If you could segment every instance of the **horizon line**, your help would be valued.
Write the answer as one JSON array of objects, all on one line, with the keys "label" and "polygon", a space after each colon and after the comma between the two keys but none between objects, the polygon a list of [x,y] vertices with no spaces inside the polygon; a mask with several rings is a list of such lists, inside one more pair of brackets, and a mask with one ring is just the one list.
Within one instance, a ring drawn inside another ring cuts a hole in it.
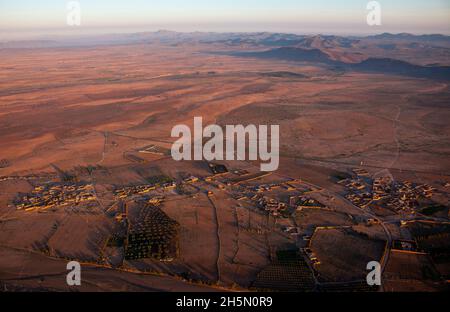
[{"label": "horizon line", "polygon": [[[437,36],[450,37],[450,33],[432,32],[393,32],[387,31],[367,33],[356,33],[344,32],[340,33],[326,32],[307,32],[271,31],[266,30],[256,31],[213,31],[201,30],[183,31],[161,28],[162,29],[154,30],[118,31],[110,31],[95,33],[78,32],[66,33],[58,33],[58,29],[52,29],[53,33],[39,34],[34,34],[34,38],[10,39],[0,40],[0,42],[9,42],[32,41],[52,40],[52,36],[56,40],[93,37],[100,36],[146,34],[153,34],[165,32],[169,33],[190,34],[278,34],[302,36],[326,36],[349,37],[357,37],[362,38],[383,35],[395,35],[393,36],[407,35],[420,37],[421,36]],[[22,30],[18,32],[31,32],[28,30]],[[100,27],[95,29],[104,29],[106,28]],[[63,29],[59,29],[60,32]]]}]

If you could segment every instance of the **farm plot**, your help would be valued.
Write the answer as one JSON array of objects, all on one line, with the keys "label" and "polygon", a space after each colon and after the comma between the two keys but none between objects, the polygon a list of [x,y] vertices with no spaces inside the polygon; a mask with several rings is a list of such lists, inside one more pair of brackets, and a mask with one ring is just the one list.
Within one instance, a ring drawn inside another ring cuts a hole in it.
[{"label": "farm plot", "polygon": [[312,291],[315,285],[312,273],[306,262],[297,250],[277,251],[277,257],[275,261],[261,271],[258,275],[252,286],[255,289],[265,291]]},{"label": "farm plot", "polygon": [[424,251],[430,254],[436,266],[441,274],[447,279],[450,277],[450,225],[446,224],[442,224],[419,222],[415,222],[413,223],[409,223],[407,227],[416,241],[420,250]]},{"label": "farm plot", "polygon": [[421,253],[397,251],[396,250],[391,252],[387,266],[383,276],[385,291],[423,291],[436,290],[439,285],[440,275],[436,270],[431,260],[429,255]]},{"label": "farm plot", "polygon": [[325,282],[345,282],[365,280],[367,273],[366,269],[367,263],[374,261],[378,261],[382,258],[385,247],[385,241],[381,240],[373,239],[366,235],[358,233],[351,229],[322,229],[316,231],[312,238],[310,248],[317,258],[319,263],[315,265],[315,269],[318,273],[319,280]]},{"label": "farm plot", "polygon": [[162,211],[156,207],[149,206],[142,210],[139,223],[133,226],[127,236],[125,256],[126,260],[135,260],[149,258],[166,261],[170,261],[176,258],[179,254],[178,241],[178,232],[179,224],[170,218]]},{"label": "farm plot", "polygon": [[58,227],[54,235],[49,239],[48,244],[49,251],[51,255],[56,257],[83,261],[88,262],[98,262],[102,260],[102,251],[106,244],[108,238],[111,233],[112,226],[109,220],[104,216],[100,215],[80,215],[75,214],[71,215],[67,215]]},{"label": "farm plot", "polygon": [[32,249],[38,251],[47,251],[47,242],[55,232],[62,219],[62,215],[58,214],[29,214],[21,213],[19,218],[12,218],[11,220],[5,221],[0,223],[0,245],[18,248]]}]

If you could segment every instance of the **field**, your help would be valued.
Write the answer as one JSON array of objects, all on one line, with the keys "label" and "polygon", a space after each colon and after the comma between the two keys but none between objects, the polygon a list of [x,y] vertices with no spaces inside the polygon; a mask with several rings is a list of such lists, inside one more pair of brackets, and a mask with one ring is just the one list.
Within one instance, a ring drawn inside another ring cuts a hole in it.
[{"label": "field", "polygon": [[366,272],[365,265],[372,261],[380,261],[383,255],[385,245],[384,241],[375,240],[347,229],[330,229],[328,230],[318,230],[314,235],[311,242],[311,248],[320,262],[315,268],[318,272],[319,279],[325,282],[337,282],[341,281],[346,282],[365,280]]},{"label": "field", "polygon": [[401,252],[392,251],[384,276],[387,284],[385,289],[388,291],[396,290],[397,291],[414,291],[423,290],[432,291],[436,286],[437,282],[439,279],[439,274],[426,254]]},{"label": "field", "polygon": [[260,291],[312,291],[314,288],[314,282],[312,274],[305,261],[295,250],[279,250],[277,254],[276,260],[262,270],[258,275],[252,287]]}]

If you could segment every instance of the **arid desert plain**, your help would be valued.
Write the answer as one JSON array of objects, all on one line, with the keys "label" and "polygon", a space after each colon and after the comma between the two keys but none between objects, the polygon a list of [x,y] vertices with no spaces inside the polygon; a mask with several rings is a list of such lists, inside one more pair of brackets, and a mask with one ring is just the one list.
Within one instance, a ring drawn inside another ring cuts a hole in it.
[{"label": "arid desert plain", "polygon": [[[450,277],[450,224],[449,215],[450,183],[450,39],[386,34],[364,38],[290,36],[281,34],[183,34],[165,31],[79,42],[31,42],[20,45],[0,45],[0,284],[4,291],[200,291],[235,290],[294,291],[447,291]],[[280,125],[280,168],[274,172],[261,172],[257,161],[174,161],[170,155],[172,127],[178,124],[192,125],[195,116],[203,117],[204,124]],[[74,260],[82,264],[82,285],[74,288],[66,285],[67,263]],[[367,262],[378,261],[382,268],[382,287],[367,286]]]}]

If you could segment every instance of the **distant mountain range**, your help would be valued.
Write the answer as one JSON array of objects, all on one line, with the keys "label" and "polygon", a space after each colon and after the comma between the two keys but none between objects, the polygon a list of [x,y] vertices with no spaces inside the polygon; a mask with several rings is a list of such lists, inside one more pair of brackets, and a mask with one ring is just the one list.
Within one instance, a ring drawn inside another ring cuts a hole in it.
[{"label": "distant mountain range", "polygon": [[205,43],[220,43],[230,45],[238,45],[247,44],[252,45],[280,47],[285,46],[293,46],[313,48],[326,47],[330,48],[335,47],[350,48],[357,44],[369,40],[393,40],[419,42],[442,43],[450,47],[450,36],[437,34],[429,35],[415,35],[403,33],[399,34],[392,34],[386,33],[373,36],[361,37],[349,36],[349,37],[329,35],[315,35],[315,36],[291,34],[262,32],[248,33],[225,33],[203,32],[194,32],[184,33],[165,30],[161,30],[156,32],[147,32],[127,34],[116,34],[59,38],[47,40],[0,41],[0,48],[15,48],[32,47],[57,46],[80,45],[150,43],[154,42],[175,44],[180,43],[192,42]]},{"label": "distant mountain range", "polygon": [[234,56],[284,60],[290,61],[316,63],[334,66],[346,70],[400,75],[421,78],[450,81],[450,66],[422,66],[399,60],[388,58],[368,58],[360,62],[354,63],[348,63],[333,59],[326,53],[318,49],[307,49],[291,47],[284,47],[258,52],[242,52],[230,53]]},{"label": "distant mountain range", "polygon": [[184,33],[162,30],[155,32],[148,32],[129,34],[117,34],[64,38],[52,40],[40,40],[8,42],[0,42],[0,49],[47,48],[81,46],[127,45],[136,44],[158,44],[174,46],[193,45],[205,45],[208,53],[219,50],[226,54],[242,57],[250,57],[315,63],[335,66],[348,70],[387,73],[444,80],[449,80],[450,52],[450,37],[438,34],[424,35],[415,35],[406,33],[394,34],[386,33],[366,37],[323,35],[303,35],[261,32],[251,33],[226,33],[196,32]]},{"label": "distant mountain range", "polygon": [[417,35],[415,35],[407,33],[393,34],[389,33],[384,33],[379,35],[369,36],[365,38],[368,39],[373,39],[394,40],[406,40],[410,41],[429,42],[444,41],[449,40],[449,36],[447,36],[439,34]]}]

